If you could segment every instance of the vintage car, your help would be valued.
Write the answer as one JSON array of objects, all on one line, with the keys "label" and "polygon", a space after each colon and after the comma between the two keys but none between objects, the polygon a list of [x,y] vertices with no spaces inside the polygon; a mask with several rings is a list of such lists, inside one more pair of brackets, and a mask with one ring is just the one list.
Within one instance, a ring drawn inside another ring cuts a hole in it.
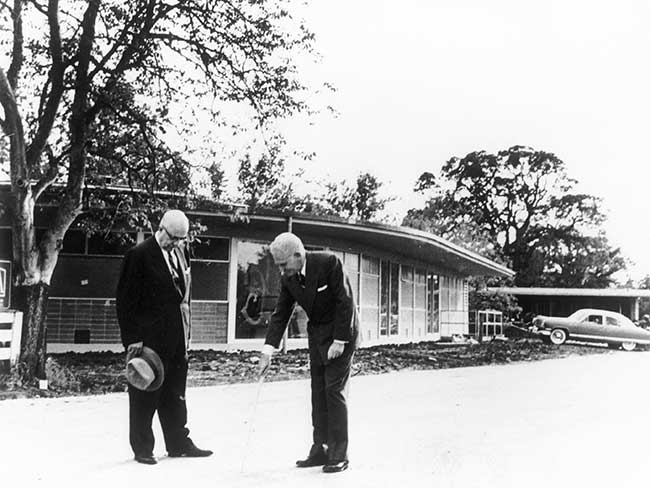
[{"label": "vintage car", "polygon": [[534,334],[541,335],[546,342],[558,345],[562,344],[567,340],[588,342],[607,343],[609,347],[616,348],[621,347],[628,352],[634,350],[638,344],[646,345],[650,343],[650,331],[635,325],[631,320],[619,313],[605,310],[591,309],[580,309],[566,318],[561,317],[535,316],[529,329]]}]

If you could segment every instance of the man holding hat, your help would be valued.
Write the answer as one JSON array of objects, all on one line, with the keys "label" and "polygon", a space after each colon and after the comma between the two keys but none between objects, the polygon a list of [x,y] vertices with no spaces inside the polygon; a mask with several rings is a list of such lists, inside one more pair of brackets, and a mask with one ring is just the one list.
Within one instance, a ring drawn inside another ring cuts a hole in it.
[{"label": "man holding hat", "polygon": [[259,370],[261,375],[265,374],[270,366],[272,352],[278,347],[296,302],[304,309],[309,319],[307,328],[310,365],[313,443],[307,457],[296,462],[297,467],[304,468],[322,465],[325,473],[335,473],[348,469],[348,425],[347,392],[353,356],[358,340],[358,320],[351,286],[342,264],[335,254],[324,252],[306,252],[300,239],[289,231],[276,236],[269,249],[282,274],[280,291],[275,310],[272,315],[260,359]]},{"label": "man holding hat", "polygon": [[155,234],[129,250],[125,255],[116,294],[116,306],[122,341],[127,351],[127,374],[129,401],[129,437],[136,461],[145,464],[157,464],[153,453],[154,441],[152,422],[154,412],[158,413],[169,457],[205,457],[211,455],[213,451],[198,449],[188,435],[185,395],[187,374],[187,352],[190,330],[190,291],[191,281],[188,252],[185,245],[190,224],[184,213],[178,210],[170,210],[165,213]]}]

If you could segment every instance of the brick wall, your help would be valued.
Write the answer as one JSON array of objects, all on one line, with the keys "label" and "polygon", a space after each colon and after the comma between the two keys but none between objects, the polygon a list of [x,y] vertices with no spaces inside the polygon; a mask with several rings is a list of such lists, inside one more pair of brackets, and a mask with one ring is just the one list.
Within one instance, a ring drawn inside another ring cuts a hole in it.
[{"label": "brick wall", "polygon": [[[120,334],[115,311],[115,299],[87,299],[86,300],[51,298],[48,304],[47,321],[47,341],[51,344],[70,344],[79,343],[102,344],[120,344]],[[205,343],[227,343],[227,319],[228,307],[227,303],[202,302],[193,302],[192,307],[192,343],[196,344]]]}]

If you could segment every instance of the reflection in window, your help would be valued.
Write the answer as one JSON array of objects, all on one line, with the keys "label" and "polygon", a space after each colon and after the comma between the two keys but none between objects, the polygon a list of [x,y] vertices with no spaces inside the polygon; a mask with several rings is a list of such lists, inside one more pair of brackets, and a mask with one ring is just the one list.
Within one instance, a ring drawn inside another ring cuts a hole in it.
[{"label": "reflection in window", "polygon": [[192,259],[196,259],[218,261],[229,261],[229,252],[230,242],[228,238],[222,238],[199,236],[194,238],[190,244],[190,250]]},{"label": "reflection in window", "polygon": [[135,245],[136,241],[137,233],[133,232],[126,232],[122,233],[110,232],[107,234],[102,233],[89,235],[88,237],[87,243],[89,255],[124,255],[126,251]]},{"label": "reflection in window", "polygon": [[399,264],[394,263],[390,263],[390,328],[389,335],[397,335],[399,331]]},{"label": "reflection in window", "polygon": [[380,298],[379,294],[380,286],[380,269],[379,260],[376,258],[364,256],[362,260],[361,291],[361,298],[360,302],[361,312],[361,320],[364,339],[372,340],[377,339],[378,335],[379,311],[379,304]]},{"label": "reflection in window", "polygon": [[[264,243],[247,241],[240,241],[238,245],[237,260],[237,313],[235,335],[236,339],[265,338],[270,317],[274,309],[280,290],[280,274],[274,263],[268,244]],[[288,337],[293,338],[306,337],[307,317],[302,308],[296,305],[294,312],[288,323]]]},{"label": "reflection in window", "polygon": [[427,333],[439,333],[439,320],[440,298],[439,277],[435,274],[427,274]]},{"label": "reflection in window", "polygon": [[606,321],[606,325],[611,326],[620,326],[620,324],[616,318],[608,316],[605,317]]},{"label": "reflection in window", "polygon": [[390,266],[388,261],[381,261],[380,300],[380,336],[388,336],[388,322],[389,324],[388,316],[389,300]]}]

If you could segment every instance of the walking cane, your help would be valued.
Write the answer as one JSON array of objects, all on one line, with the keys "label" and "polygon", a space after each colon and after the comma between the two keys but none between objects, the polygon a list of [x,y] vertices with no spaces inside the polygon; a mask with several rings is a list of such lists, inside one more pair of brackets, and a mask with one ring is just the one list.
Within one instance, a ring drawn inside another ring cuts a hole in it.
[{"label": "walking cane", "polygon": [[256,393],[250,416],[248,420],[248,429],[244,451],[241,464],[240,473],[244,473],[245,465],[248,453],[248,449],[250,442],[251,437],[253,430],[253,425],[259,400],[262,385],[264,381],[265,375],[261,375],[257,382]]}]

